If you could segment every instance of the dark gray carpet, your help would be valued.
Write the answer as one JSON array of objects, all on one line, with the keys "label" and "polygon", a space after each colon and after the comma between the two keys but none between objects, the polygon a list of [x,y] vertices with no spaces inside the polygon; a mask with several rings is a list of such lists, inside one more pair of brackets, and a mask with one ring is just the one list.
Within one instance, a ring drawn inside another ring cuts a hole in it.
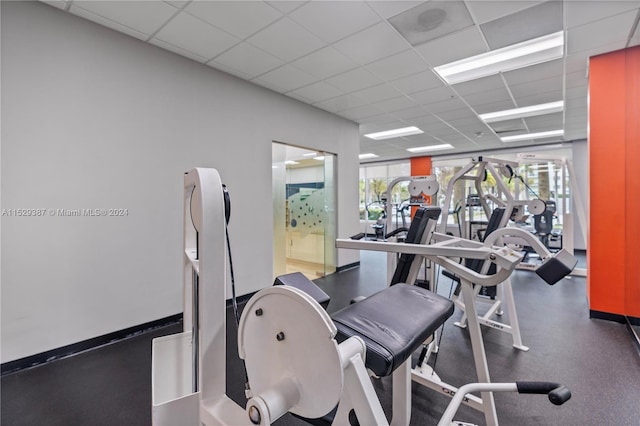
[{"label": "dark gray carpet", "polygon": [[[534,273],[522,271],[515,274],[513,284],[524,344],[531,347],[527,353],[512,349],[510,336],[492,329],[482,328],[492,381],[543,380],[562,382],[572,390],[573,398],[561,407],[552,406],[545,397],[536,395],[496,394],[498,417],[503,425],[640,425],[640,360],[625,325],[606,321],[589,319],[584,278],[566,279],[554,286],[545,285]],[[34,368],[4,376],[1,380],[1,425],[151,425],[151,338],[180,331],[180,324],[142,335]],[[333,298],[328,310],[334,311],[346,305],[353,296],[371,294],[385,287],[384,254],[362,252],[362,266],[316,281]],[[435,369],[444,380],[458,386],[476,379],[467,331],[452,325],[461,315],[457,311],[445,326],[440,352]],[[448,403],[448,398],[413,383],[413,402],[412,425],[434,425]],[[229,309],[227,388],[229,396],[244,405],[242,368],[237,356],[235,326]],[[391,396],[390,379],[374,380],[382,404],[389,416]],[[484,424],[483,415],[464,406],[457,415],[458,420]],[[276,423],[282,425],[304,425],[301,420],[287,415]],[[439,292],[448,293],[450,282],[441,278]]]}]

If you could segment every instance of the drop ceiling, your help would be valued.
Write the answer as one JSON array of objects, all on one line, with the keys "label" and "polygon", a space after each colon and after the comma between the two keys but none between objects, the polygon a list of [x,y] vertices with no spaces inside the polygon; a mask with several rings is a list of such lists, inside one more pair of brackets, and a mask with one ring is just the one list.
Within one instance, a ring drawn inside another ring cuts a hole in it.
[{"label": "drop ceiling", "polygon": [[[360,124],[360,152],[379,155],[373,161],[399,159],[422,155],[409,153],[406,148],[449,143],[453,148],[436,154],[453,154],[569,141],[587,138],[587,73],[588,57],[640,44],[640,0],[488,1],[481,0],[407,1],[93,1],[43,1],[50,5],[233,75]],[[559,59],[462,83],[448,85],[433,71],[433,67],[558,31],[565,31],[564,56]],[[486,124],[478,118],[480,114],[550,102],[564,100],[564,112]],[[417,125],[424,134],[377,141],[364,138],[363,134]],[[564,129],[562,137],[507,143],[501,141],[500,136],[548,131]]]}]

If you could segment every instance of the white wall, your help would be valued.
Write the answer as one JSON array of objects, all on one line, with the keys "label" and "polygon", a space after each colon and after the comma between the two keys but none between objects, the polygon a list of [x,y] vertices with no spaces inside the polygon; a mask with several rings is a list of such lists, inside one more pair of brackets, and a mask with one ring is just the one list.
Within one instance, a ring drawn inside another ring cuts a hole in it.
[{"label": "white wall", "polygon": [[[2,1],[2,94],[1,201],[3,209],[32,208],[52,209],[128,208],[127,217],[2,217],[2,363],[181,312],[182,173],[195,166],[217,167],[232,194],[233,214],[230,227],[239,294],[248,293],[271,284],[272,223],[271,202],[271,143],[275,140],[338,154],[339,195],[338,236],[352,235],[358,230],[358,129],[356,124],[86,21],[40,3]],[[344,251],[339,254],[339,266],[357,261],[357,252]]]},{"label": "white wall", "polygon": [[[572,141],[572,160],[577,182],[578,188],[581,198],[583,206],[588,218],[588,191],[589,173],[588,150],[587,140]],[[577,216],[574,215],[574,249],[587,250],[587,245],[582,233]],[[572,207],[574,212],[576,212],[575,203]]]}]

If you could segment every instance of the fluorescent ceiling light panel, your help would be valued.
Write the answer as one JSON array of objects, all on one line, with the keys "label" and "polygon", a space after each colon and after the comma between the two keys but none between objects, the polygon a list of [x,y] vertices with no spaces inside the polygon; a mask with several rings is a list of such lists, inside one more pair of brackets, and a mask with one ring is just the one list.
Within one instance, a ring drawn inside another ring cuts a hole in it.
[{"label": "fluorescent ceiling light panel", "polygon": [[317,154],[317,152],[309,152],[311,153],[306,153],[302,155],[305,157],[316,156]]},{"label": "fluorescent ceiling light panel", "polygon": [[401,128],[391,130],[373,133],[363,135],[366,137],[375,140],[381,140],[411,135],[422,134],[423,132],[422,130],[414,126],[409,127]]},{"label": "fluorescent ceiling light panel", "polygon": [[371,153],[364,153],[366,154],[361,154],[359,155],[359,159],[370,159],[379,157],[378,155]]},{"label": "fluorescent ceiling light panel", "polygon": [[503,72],[549,61],[563,57],[564,53],[564,31],[558,32],[512,45],[433,68],[448,84],[455,84],[488,76]]},{"label": "fluorescent ceiling light panel", "polygon": [[325,156],[318,156],[314,157],[314,160],[323,161],[325,158]]},{"label": "fluorescent ceiling light panel", "polygon": [[555,131],[550,131],[534,133],[525,134],[501,137],[502,142],[514,142],[526,140],[529,140],[545,138],[561,136],[564,134],[563,130],[553,130]]},{"label": "fluorescent ceiling light panel", "polygon": [[453,146],[449,144],[441,144],[439,145],[424,146],[422,147],[408,148],[407,151],[414,153],[418,153],[432,151],[436,151],[449,149],[453,149]]},{"label": "fluorescent ceiling light panel", "polygon": [[286,166],[287,165],[296,165],[300,163],[292,160],[288,160],[284,162]]},{"label": "fluorescent ceiling light panel", "polygon": [[484,122],[489,123],[514,119],[530,117],[553,113],[560,112],[564,110],[564,101],[553,102],[547,103],[512,109],[483,114],[479,114],[479,118],[483,120]]}]

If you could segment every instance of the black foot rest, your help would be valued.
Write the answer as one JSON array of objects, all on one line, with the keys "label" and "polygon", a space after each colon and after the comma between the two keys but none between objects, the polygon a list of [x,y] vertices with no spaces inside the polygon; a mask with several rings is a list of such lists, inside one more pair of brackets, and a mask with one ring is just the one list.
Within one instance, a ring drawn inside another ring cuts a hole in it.
[{"label": "black foot rest", "polygon": [[332,318],[338,330],[336,339],[341,342],[352,336],[359,336],[364,340],[367,347],[366,360],[366,367],[379,377],[389,375],[415,352],[425,340],[454,313],[454,305],[450,300],[419,287],[405,284],[396,284],[369,297],[362,301],[349,306],[333,314]]},{"label": "black foot rest", "polygon": [[536,271],[539,276],[550,285],[552,285],[571,273],[577,264],[578,260],[565,249],[563,249],[553,256],[546,258]]},{"label": "black foot rest", "polygon": [[293,287],[303,291],[312,297],[326,310],[331,298],[321,289],[300,272],[296,272],[288,274],[277,276],[274,282],[274,285],[285,285]]}]

